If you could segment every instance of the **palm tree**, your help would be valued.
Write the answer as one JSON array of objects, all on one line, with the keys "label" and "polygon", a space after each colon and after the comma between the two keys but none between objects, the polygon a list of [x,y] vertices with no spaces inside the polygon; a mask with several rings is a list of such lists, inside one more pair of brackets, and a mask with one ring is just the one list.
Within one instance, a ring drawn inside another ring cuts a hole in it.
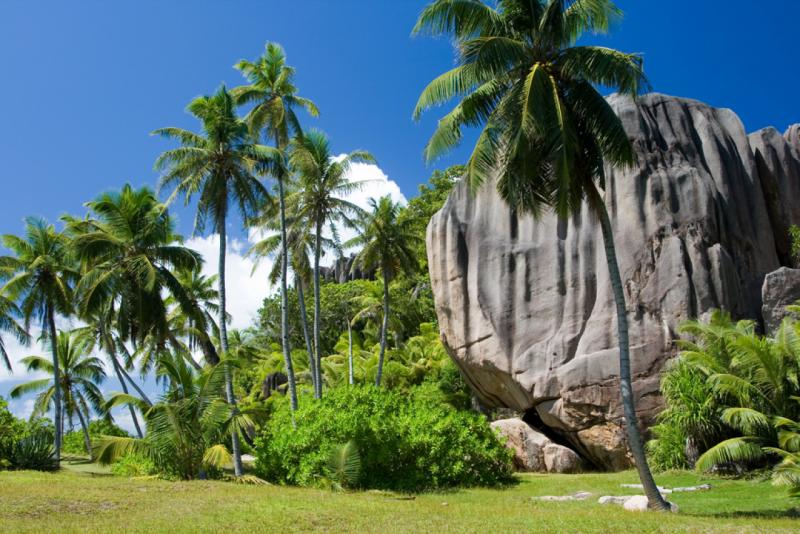
[{"label": "palm tree", "polygon": [[[90,356],[86,346],[82,344],[74,333],[62,331],[58,334],[56,346],[59,370],[59,384],[63,397],[63,415],[70,419],[77,415],[83,433],[87,451],[91,456],[92,448],[88,427],[91,412],[90,408],[99,414],[103,412],[104,399],[99,387],[106,376],[102,361],[98,358]],[[18,398],[28,393],[40,392],[36,399],[32,416],[44,415],[52,408],[56,389],[53,379],[48,378],[31,381],[14,387],[10,392],[11,398]],[[54,374],[53,362],[41,356],[29,356],[21,360],[28,372],[43,372]]]},{"label": "palm tree", "polygon": [[[319,112],[313,102],[297,95],[297,89],[293,84],[294,69],[286,64],[285,54],[277,43],[267,43],[264,54],[255,61],[240,60],[235,66],[250,83],[232,90],[239,105],[253,104],[253,107],[246,117],[251,133],[257,139],[263,130],[265,139],[274,141],[277,148],[284,156],[290,140],[294,136],[302,136],[302,129],[295,112],[296,107],[304,108],[310,115],[317,116]],[[290,398],[293,411],[297,409],[296,387],[289,343],[287,283],[289,260],[284,182],[288,179],[288,169],[286,165],[276,166],[276,175],[278,189],[281,244],[281,317],[282,347],[289,384]]]},{"label": "palm tree", "polygon": [[[223,85],[213,96],[198,97],[189,104],[188,111],[201,121],[203,130],[200,134],[178,128],[162,128],[153,133],[181,142],[182,146],[165,152],[156,161],[155,168],[164,172],[158,188],[175,188],[170,198],[183,194],[187,204],[197,193],[198,199],[195,232],[202,232],[208,219],[219,238],[219,313],[220,347],[224,356],[228,349],[225,281],[226,225],[231,207],[235,208],[247,221],[258,213],[269,194],[254,173],[256,166],[265,165],[280,159],[280,155],[273,149],[252,142],[248,134],[248,127],[237,115],[233,97]],[[241,457],[238,434],[232,434],[234,463],[236,476],[242,475]],[[226,372],[226,394],[228,402],[236,409],[230,370]]]},{"label": "palm tree", "polygon": [[[134,189],[127,183],[119,192],[107,192],[86,204],[90,214],[86,218],[64,217],[74,250],[82,265],[83,275],[76,287],[79,314],[89,325],[83,337],[93,338],[108,354],[123,390],[127,393],[126,381],[149,403],[146,394],[130,376],[118,356],[119,349],[124,350],[124,341],[131,341],[136,345],[149,338],[168,339],[170,335],[164,296],[168,291],[172,298],[183,302],[187,300],[182,286],[173,273],[177,269],[198,269],[203,259],[195,252],[181,245],[181,237],[174,232],[174,220],[149,188]],[[130,409],[137,432],[142,435],[135,413]],[[116,340],[112,331],[118,332]]]},{"label": "palm tree", "polygon": [[[167,304],[172,307],[169,318],[171,325],[170,330],[179,333],[186,339],[188,351],[201,350],[206,364],[215,365],[219,363],[220,359],[213,340],[218,339],[220,330],[214,315],[219,316],[219,307],[218,276],[204,276],[199,269],[178,270],[175,274],[183,289],[184,299],[183,303],[171,297]],[[190,363],[196,366],[190,355]]]},{"label": "palm tree", "polygon": [[[20,311],[15,303],[4,295],[0,294],[0,332],[10,333],[18,342],[28,345],[30,337],[26,330],[19,325],[16,318],[20,315]],[[0,336],[0,355],[8,371],[12,371],[12,365],[3,340],[2,336]]]},{"label": "palm tree", "polygon": [[400,205],[393,202],[388,195],[378,200],[372,199],[368,201],[373,211],[364,218],[362,233],[345,244],[346,248],[361,246],[362,248],[356,257],[353,266],[358,266],[367,271],[380,271],[383,283],[383,313],[380,337],[380,349],[376,379],[376,386],[380,386],[383,369],[389,323],[390,305],[389,284],[398,274],[414,272],[418,265],[414,251],[415,243],[419,240],[419,236],[409,229],[408,225],[398,222],[398,215],[400,211]]},{"label": "palm tree", "polygon": [[[305,301],[305,288],[310,277],[310,263],[308,257],[308,250],[313,249],[314,238],[310,232],[308,222],[297,215],[297,209],[292,209],[294,215],[288,218],[287,223],[288,227],[287,236],[291,267],[294,274],[295,288],[297,292],[300,317],[309,363],[313,388],[317,391],[317,373],[315,368],[314,351],[308,327],[307,309]],[[266,236],[251,246],[247,256],[255,256],[257,266],[260,259],[274,256],[276,252],[282,251],[282,240],[280,232],[280,221],[276,219],[275,215],[270,208],[251,223],[253,227],[263,230],[276,231],[279,233]],[[269,278],[272,285],[279,281],[282,273],[282,261],[274,262]],[[289,205],[295,194],[289,193]]]},{"label": "palm tree", "polygon": [[634,97],[645,82],[641,57],[603,47],[574,45],[583,32],[604,33],[622,13],[611,0],[499,0],[495,8],[479,0],[435,0],[423,10],[413,32],[454,35],[459,65],[430,82],[421,95],[413,116],[456,97],[462,100],[441,119],[424,152],[429,161],[459,143],[463,126],[483,126],[465,169],[465,179],[473,190],[496,175],[498,192],[514,211],[536,215],[550,207],[562,218],[579,211],[584,200],[599,219],[617,314],[620,359],[620,385],[629,443],[650,506],[664,511],[669,508],[657,489],[647,463],[637,422],[631,383],[627,315],[623,285],[619,271],[610,220],[599,188],[605,188],[603,165],[628,166],[636,160],[633,149],[618,117],[595,87],[604,86]]},{"label": "palm tree", "polygon": [[[133,379],[127,371],[132,368],[132,358],[120,358],[120,352],[123,356],[128,356],[128,352],[122,339],[114,330],[113,325],[117,323],[113,300],[109,298],[104,302],[99,303],[83,315],[82,319],[87,325],[75,330],[76,335],[89,353],[94,351],[98,347],[108,355],[120,386],[125,394],[129,393],[128,385],[134,387],[145,405],[152,404],[149,398]],[[133,406],[128,406],[133,425],[140,438],[144,435],[138,418]]]},{"label": "palm tree", "polygon": [[[364,151],[355,151],[340,158],[334,158],[331,154],[328,137],[322,131],[312,130],[293,141],[290,158],[291,164],[298,174],[298,216],[306,220],[314,229],[314,262],[313,267],[314,289],[314,325],[315,367],[317,374],[321,372],[320,331],[320,260],[322,253],[322,230],[325,225],[344,222],[352,226],[350,218],[364,213],[359,207],[343,198],[361,187],[362,183],[349,180],[348,173],[353,162],[375,162],[374,156]],[[322,382],[320,373],[315,379],[315,398],[322,398]]]},{"label": "palm tree", "polygon": [[[164,359],[160,372],[167,378],[167,390],[159,401],[152,406],[142,406],[148,425],[148,435],[142,439],[104,436],[96,446],[95,451],[98,462],[107,465],[129,452],[136,452],[149,458],[163,472],[171,471],[184,479],[203,478],[209,468],[221,468],[233,459],[224,444],[226,435],[237,436],[242,432],[252,432],[253,422],[249,415],[240,411],[234,404],[227,401],[226,384],[230,372],[226,362],[216,366],[210,366],[199,374],[192,369],[183,358]],[[119,394],[108,400],[107,407],[131,403],[138,404],[140,399]]]},{"label": "palm tree", "polygon": [[24,329],[29,332],[32,319],[40,322],[43,334],[42,338],[50,343],[54,384],[53,398],[55,427],[54,451],[56,461],[60,460],[62,437],[62,402],[61,375],[57,351],[57,334],[55,320],[57,315],[68,315],[72,313],[72,287],[78,275],[70,254],[70,244],[67,237],[42,219],[27,218],[25,236],[4,235],[2,239],[4,246],[13,252],[14,256],[0,257],[0,272],[8,279],[1,291],[18,304],[24,320]]}]

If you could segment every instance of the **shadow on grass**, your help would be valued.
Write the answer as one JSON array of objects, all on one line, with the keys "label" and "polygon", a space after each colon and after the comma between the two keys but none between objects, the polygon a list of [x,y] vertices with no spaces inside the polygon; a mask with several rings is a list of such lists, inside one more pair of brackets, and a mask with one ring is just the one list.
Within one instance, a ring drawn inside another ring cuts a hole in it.
[{"label": "shadow on grass", "polygon": [[800,519],[800,508],[789,508],[791,509],[773,510],[745,511],[719,512],[720,513],[706,514],[701,513],[695,514],[687,514],[701,517],[705,517],[739,519]]}]

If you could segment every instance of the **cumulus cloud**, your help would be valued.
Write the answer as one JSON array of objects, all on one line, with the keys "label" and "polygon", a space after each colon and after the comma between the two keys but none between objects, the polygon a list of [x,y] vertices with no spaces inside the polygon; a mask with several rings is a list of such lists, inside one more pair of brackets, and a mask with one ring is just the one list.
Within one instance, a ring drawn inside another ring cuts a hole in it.
[{"label": "cumulus cloud", "polygon": [[[232,319],[231,327],[236,328],[244,328],[251,325],[263,300],[273,289],[269,283],[268,278],[272,263],[270,259],[265,259],[256,264],[253,259],[245,256],[250,243],[238,239],[229,241],[226,253],[226,308]],[[217,234],[205,237],[195,237],[186,241],[186,246],[195,250],[202,255],[205,261],[203,268],[203,274],[207,276],[216,275],[218,271],[219,240]]]}]

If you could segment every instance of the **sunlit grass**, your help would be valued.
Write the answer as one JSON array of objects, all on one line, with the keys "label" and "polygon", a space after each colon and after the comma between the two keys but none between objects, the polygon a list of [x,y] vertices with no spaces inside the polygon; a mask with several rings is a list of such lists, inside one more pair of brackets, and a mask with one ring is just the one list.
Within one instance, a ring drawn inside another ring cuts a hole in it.
[{"label": "sunlit grass", "polygon": [[[660,532],[687,531],[704,532],[798,532],[800,521],[790,509],[798,504],[791,501],[782,488],[773,487],[766,481],[702,479],[688,472],[658,476],[659,484],[669,487],[711,482],[711,491],[671,495],[671,499],[681,507],[681,514],[630,513],[617,506],[598,506],[596,498],[605,494],[631,494],[619,484],[637,482],[635,473],[563,475],[523,475],[518,485],[505,490],[478,489],[418,495],[412,498],[378,492],[341,493],[299,488],[249,486],[213,481],[179,482],[127,479],[98,473],[85,464],[76,470],[74,465],[55,474],[32,472],[0,472],[0,525],[3,532],[117,532],[126,530],[140,532],[285,532],[301,531],[356,532]],[[585,502],[538,502],[533,496],[569,494],[588,490],[596,495]]]}]

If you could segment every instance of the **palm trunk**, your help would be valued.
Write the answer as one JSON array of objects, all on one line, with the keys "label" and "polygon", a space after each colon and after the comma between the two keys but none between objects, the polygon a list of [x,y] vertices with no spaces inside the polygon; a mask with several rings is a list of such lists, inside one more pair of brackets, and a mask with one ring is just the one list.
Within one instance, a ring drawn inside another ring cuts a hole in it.
[{"label": "palm trunk", "polygon": [[303,281],[299,275],[295,272],[295,283],[298,295],[298,300],[300,311],[300,315],[307,352],[309,360],[309,370],[312,378],[312,382],[315,393],[317,389],[316,363],[315,359],[308,326],[308,321],[303,286]]},{"label": "palm trunk", "polygon": [[[129,392],[126,381],[127,373],[123,374],[124,372],[120,363],[118,360],[114,343],[106,331],[104,324],[100,318],[100,333],[107,350],[119,382],[124,393],[128,394]],[[128,405],[129,412],[131,416],[137,435],[140,439],[144,436],[134,408],[130,405]]]},{"label": "palm trunk", "polygon": [[63,430],[63,416],[62,403],[61,376],[57,351],[57,334],[54,317],[54,312],[51,306],[47,306],[46,313],[50,339],[53,364],[54,386],[54,420],[55,426],[54,453],[56,461],[60,461],[61,453]]},{"label": "palm trunk", "polygon": [[315,231],[314,264],[313,272],[314,282],[314,342],[316,363],[318,375],[317,378],[318,390],[315,390],[315,398],[322,398],[321,360],[320,339],[320,315],[321,311],[320,298],[320,267],[322,222],[317,218]]},{"label": "palm trunk", "polygon": [[285,207],[285,199],[283,183],[283,175],[278,178],[280,222],[281,242],[281,335],[282,347],[290,397],[291,409],[293,413],[297,410],[298,404],[296,388],[296,383],[289,341],[288,308],[288,291],[287,287],[288,267],[288,254]]},{"label": "palm trunk", "polygon": [[79,405],[76,411],[78,415],[79,421],[84,435],[84,439],[86,450],[89,455],[90,459],[93,459],[91,440],[90,437],[87,423],[84,418]]},{"label": "palm trunk", "polygon": [[610,280],[615,300],[618,330],[620,369],[620,387],[629,445],[650,508],[667,512],[671,508],[660,493],[647,463],[637,419],[633,394],[630,363],[627,311],[623,286],[616,255],[613,233],[606,205],[596,188],[592,186],[589,192],[591,204],[600,220]]},{"label": "palm trunk", "polygon": [[352,330],[352,326],[349,320],[348,323],[348,381],[349,385],[354,385],[354,370],[353,353]]},{"label": "palm trunk", "polygon": [[386,274],[384,271],[383,282],[383,316],[381,330],[380,349],[377,373],[376,376],[376,386],[380,388],[381,382],[385,352],[387,341],[388,322],[390,306],[389,297],[389,282]]},{"label": "palm trunk", "polygon": [[[225,222],[224,220],[218,225],[219,239],[219,304],[220,302],[219,319],[220,343],[223,358],[227,358],[228,346],[226,316],[225,266],[226,252],[226,233]],[[231,433],[234,473],[236,477],[242,476],[243,471],[238,431],[234,428]],[[224,370],[226,401],[231,405],[234,417],[237,413],[237,409],[236,400],[234,396],[231,373],[227,362],[223,362]]]},{"label": "palm trunk", "polygon": [[136,391],[139,396],[149,405],[153,404],[152,402],[139,385],[133,379],[120,363],[119,367],[122,374]]}]

